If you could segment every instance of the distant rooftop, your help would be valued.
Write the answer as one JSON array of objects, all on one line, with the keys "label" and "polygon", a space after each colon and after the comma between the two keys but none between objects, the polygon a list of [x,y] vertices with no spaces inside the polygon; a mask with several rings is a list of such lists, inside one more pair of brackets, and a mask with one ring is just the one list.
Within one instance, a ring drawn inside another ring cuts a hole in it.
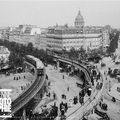
[{"label": "distant rooftop", "polygon": [[87,33],[87,34],[91,33],[95,34],[96,33],[101,33],[103,29],[103,27],[99,26],[85,26],[84,28],[80,28],[72,26],[64,25],[65,26],[60,26],[56,25],[58,26],[48,27],[48,32],[46,33],[51,34],[62,34],[60,35],[65,34],[83,34]]}]

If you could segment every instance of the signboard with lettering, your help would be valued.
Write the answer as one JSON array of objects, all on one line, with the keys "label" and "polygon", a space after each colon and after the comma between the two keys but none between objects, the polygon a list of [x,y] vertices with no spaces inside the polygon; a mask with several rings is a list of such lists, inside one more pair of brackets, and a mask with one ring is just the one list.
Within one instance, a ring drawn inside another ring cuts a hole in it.
[{"label": "signboard with lettering", "polygon": [[6,117],[12,117],[11,114],[11,101],[12,103],[11,98],[11,91],[13,90],[9,89],[0,89],[0,117],[3,117],[1,118]]}]

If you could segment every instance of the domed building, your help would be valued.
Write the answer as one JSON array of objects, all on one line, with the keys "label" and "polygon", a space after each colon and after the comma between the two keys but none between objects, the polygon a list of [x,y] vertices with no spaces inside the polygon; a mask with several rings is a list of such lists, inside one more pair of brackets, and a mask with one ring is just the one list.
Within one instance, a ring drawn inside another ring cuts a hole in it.
[{"label": "domed building", "polygon": [[[109,34],[107,29],[111,27],[107,26],[107,28],[104,26],[85,26],[85,21],[79,9],[77,16],[75,17],[74,26],[70,26],[66,24],[64,25],[59,25],[53,26],[46,28],[46,32],[43,34],[36,29],[33,30],[32,35],[31,33],[31,29],[34,27],[29,26],[29,25],[24,28],[28,27],[24,33],[22,34],[14,34],[14,32],[13,30],[13,34],[9,35],[9,41],[13,41],[18,42],[24,44],[28,44],[28,42],[32,42],[34,46],[40,49],[47,49],[59,51],[66,49],[65,50],[69,51],[73,48],[77,50],[81,49],[81,47],[86,50],[86,52],[90,51],[91,50],[98,49],[102,47],[110,45],[109,44]],[[18,30],[17,33],[19,32]]]},{"label": "domed building", "polygon": [[80,10],[79,9],[78,14],[75,19],[74,26],[75,24],[75,27],[79,28],[83,28],[84,26],[84,19],[82,15],[81,14]]},{"label": "domed building", "polygon": [[103,27],[95,26],[84,26],[85,24],[83,16],[82,17],[81,13],[79,9],[77,16],[75,17],[74,26],[67,26],[69,25],[62,26],[58,25],[53,27],[49,27],[46,36],[47,49],[50,49],[59,51],[64,49],[68,51],[72,49],[73,48],[77,50],[79,50],[81,47],[87,51],[100,48],[102,45],[102,31]]}]

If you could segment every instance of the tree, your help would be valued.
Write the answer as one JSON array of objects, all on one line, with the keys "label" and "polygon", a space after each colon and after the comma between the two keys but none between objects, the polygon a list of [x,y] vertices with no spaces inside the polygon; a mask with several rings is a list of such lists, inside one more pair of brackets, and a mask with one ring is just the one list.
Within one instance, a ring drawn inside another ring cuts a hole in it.
[{"label": "tree", "polygon": [[53,62],[53,57],[47,55],[46,51],[42,50],[44,49],[39,50],[36,48],[34,48],[32,43],[29,43],[27,46],[25,45],[14,42],[11,42],[6,40],[2,41],[4,40],[0,40],[0,45],[7,47],[10,51],[11,53],[9,57],[9,62],[8,62],[10,66],[14,67],[18,67],[22,65],[23,61],[23,57],[28,54],[32,55],[40,59],[44,62],[52,64]]},{"label": "tree", "polygon": [[70,50],[69,55],[69,57],[73,59],[77,59],[78,57],[78,53],[73,46]]},{"label": "tree", "polygon": [[107,53],[111,54],[112,53],[116,51],[116,48],[118,48],[118,45],[119,33],[120,35],[119,31],[115,31],[117,30],[111,32],[113,33],[110,33],[110,42],[111,40],[109,48],[107,49]]},{"label": "tree", "polygon": [[62,53],[65,54],[66,54],[67,50],[66,52],[66,48],[65,46],[62,50]]},{"label": "tree", "polygon": [[86,56],[86,52],[83,47],[82,45],[81,47],[78,51],[79,57],[79,59],[85,60]]},{"label": "tree", "polygon": [[27,48],[27,52],[28,54],[32,54],[33,52],[33,45],[30,41],[30,43],[28,43]]},{"label": "tree", "polygon": [[4,65],[5,58],[2,56],[1,55],[0,62],[0,67],[1,69]]}]

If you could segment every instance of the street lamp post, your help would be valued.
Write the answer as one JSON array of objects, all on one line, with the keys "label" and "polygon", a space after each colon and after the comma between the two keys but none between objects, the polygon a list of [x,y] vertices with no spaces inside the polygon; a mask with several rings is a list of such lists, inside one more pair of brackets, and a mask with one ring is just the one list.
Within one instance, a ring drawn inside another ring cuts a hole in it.
[{"label": "street lamp post", "polygon": [[111,88],[110,85],[110,79],[109,81],[109,93],[111,89],[110,88]]}]

